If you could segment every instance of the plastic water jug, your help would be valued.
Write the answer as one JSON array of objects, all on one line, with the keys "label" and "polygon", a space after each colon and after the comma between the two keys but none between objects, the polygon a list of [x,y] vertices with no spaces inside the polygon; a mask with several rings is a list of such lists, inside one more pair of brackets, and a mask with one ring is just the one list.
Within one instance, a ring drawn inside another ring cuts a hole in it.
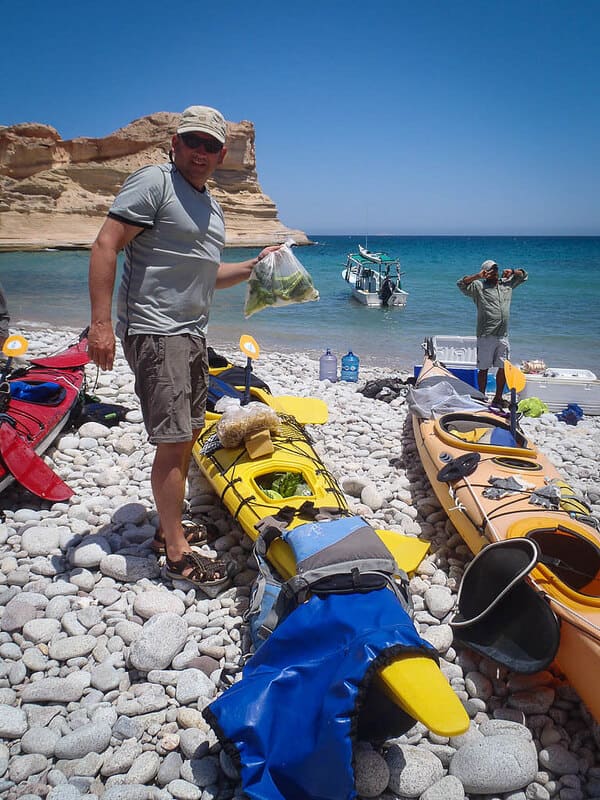
[{"label": "plastic water jug", "polygon": [[323,381],[327,379],[333,382],[337,381],[337,357],[330,352],[332,351],[328,348],[324,354],[320,356],[319,379]]},{"label": "plastic water jug", "polygon": [[342,357],[341,364],[341,380],[352,382],[358,381],[359,365],[359,357],[355,355],[351,350],[346,355]]}]

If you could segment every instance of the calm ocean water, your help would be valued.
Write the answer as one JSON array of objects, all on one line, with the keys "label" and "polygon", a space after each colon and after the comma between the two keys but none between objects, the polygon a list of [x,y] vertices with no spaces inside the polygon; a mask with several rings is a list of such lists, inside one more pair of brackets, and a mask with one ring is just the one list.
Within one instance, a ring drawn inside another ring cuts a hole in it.
[{"label": "calm ocean water", "polygon": [[[530,279],[513,294],[510,331],[513,362],[541,357],[549,366],[587,368],[600,375],[600,237],[369,237],[367,246],[401,258],[404,289],[410,293],[406,309],[367,309],[352,299],[341,274],[347,253],[365,243],[364,236],[319,236],[316,245],[294,250],[311,275],[320,294],[320,302],[263,310],[247,320],[243,319],[244,285],[217,292],[211,318],[209,341],[214,347],[236,345],[242,333],[250,333],[258,340],[266,357],[269,350],[298,351],[319,355],[328,346],[340,356],[352,349],[364,364],[388,366],[395,371],[420,362],[422,340],[429,335],[472,336],[475,329],[475,306],[455,288],[458,277],[476,272],[484,259],[493,258],[502,267],[526,267]],[[23,322],[79,327],[88,323],[87,266],[89,254],[84,251],[46,251],[37,253],[0,253],[0,280],[8,297],[13,331]],[[233,262],[254,256],[256,249],[227,249],[225,259]]]}]

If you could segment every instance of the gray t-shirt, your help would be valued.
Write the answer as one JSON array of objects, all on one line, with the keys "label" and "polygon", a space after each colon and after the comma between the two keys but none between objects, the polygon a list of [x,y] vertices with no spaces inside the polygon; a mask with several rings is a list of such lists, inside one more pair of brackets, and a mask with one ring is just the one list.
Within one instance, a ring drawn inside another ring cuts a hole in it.
[{"label": "gray t-shirt", "polygon": [[128,177],[109,210],[109,216],[145,229],[126,246],[124,275],[119,288],[117,304],[118,319],[116,327],[117,335],[122,339],[128,334],[146,333],[167,335],[184,334],[205,337],[217,272],[225,242],[225,228],[222,210],[207,190],[202,192],[194,188],[172,164],[144,167]]}]

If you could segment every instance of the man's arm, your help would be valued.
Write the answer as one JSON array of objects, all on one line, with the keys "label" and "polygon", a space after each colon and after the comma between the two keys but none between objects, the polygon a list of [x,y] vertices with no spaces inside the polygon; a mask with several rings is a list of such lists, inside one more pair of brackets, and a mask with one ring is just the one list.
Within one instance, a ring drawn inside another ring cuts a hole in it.
[{"label": "man's arm", "polygon": [[112,302],[117,264],[117,255],[143,228],[125,223],[120,220],[107,217],[92,247],[89,266],[89,289],[91,309],[91,319],[88,337],[88,353],[92,361],[105,371],[113,368],[115,350],[115,338],[112,323]]},{"label": "man's arm", "polygon": [[483,270],[475,274],[468,276],[464,276],[457,281],[457,285],[460,291],[467,296],[471,297],[473,291],[469,287],[477,280],[482,280],[486,278],[486,272]]},{"label": "man's arm", "polygon": [[513,289],[514,288],[527,280],[528,276],[526,271],[523,268],[511,269],[510,268],[503,271],[502,276],[503,281],[511,282],[510,283]]},{"label": "man's arm", "polygon": [[233,263],[221,262],[218,268],[215,287],[218,289],[223,289],[248,280],[256,264],[269,253],[279,249],[282,245],[275,245],[264,248],[257,257],[246,261]]}]

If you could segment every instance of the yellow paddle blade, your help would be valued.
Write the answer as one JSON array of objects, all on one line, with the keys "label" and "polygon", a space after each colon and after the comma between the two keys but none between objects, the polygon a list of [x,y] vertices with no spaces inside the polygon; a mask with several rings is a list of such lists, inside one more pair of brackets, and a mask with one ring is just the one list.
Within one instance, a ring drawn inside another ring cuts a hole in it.
[{"label": "yellow paddle blade", "polygon": [[380,529],[376,529],[376,532],[393,556],[398,566],[408,574],[413,574],[427,553],[431,543],[393,531]]},{"label": "yellow paddle blade", "polygon": [[260,349],[258,344],[254,338],[248,334],[244,334],[240,337],[239,344],[240,349],[248,358],[257,359],[260,354]]},{"label": "yellow paddle blade", "polygon": [[24,355],[28,349],[28,341],[22,336],[17,334],[13,334],[6,339],[2,349],[3,354],[9,357],[16,357]]},{"label": "yellow paddle blade", "polygon": [[462,704],[435,662],[426,656],[410,655],[396,660],[380,671],[379,675],[386,693],[390,697],[413,718],[419,721],[434,733],[443,736],[454,736],[465,732],[469,726],[469,717]]},{"label": "yellow paddle blade", "polygon": [[526,384],[526,377],[519,367],[515,366],[508,359],[504,359],[504,368],[506,383],[509,389],[513,389],[518,393],[524,389]]},{"label": "yellow paddle blade", "polygon": [[270,404],[274,409],[281,413],[293,416],[296,420],[302,424],[323,424],[327,422],[328,418],[328,408],[326,402],[319,398],[290,396],[283,395],[272,397]]}]

